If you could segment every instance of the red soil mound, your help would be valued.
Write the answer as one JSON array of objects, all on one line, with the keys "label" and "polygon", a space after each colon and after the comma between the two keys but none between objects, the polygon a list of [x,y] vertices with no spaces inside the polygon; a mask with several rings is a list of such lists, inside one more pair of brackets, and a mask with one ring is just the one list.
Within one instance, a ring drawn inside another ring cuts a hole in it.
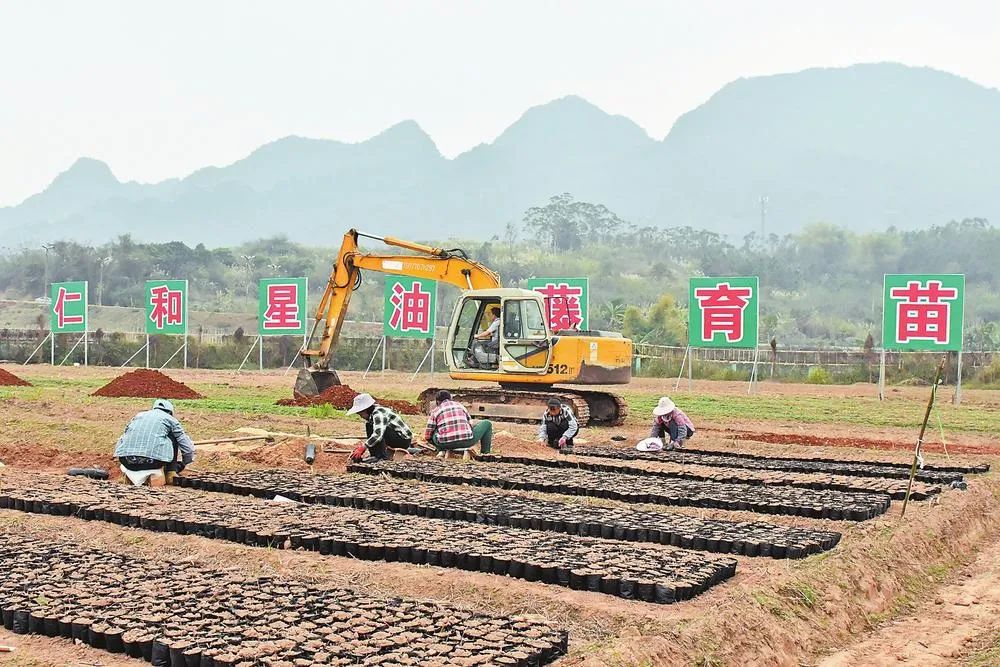
[{"label": "red soil mound", "polygon": [[[353,399],[359,394],[347,385],[336,385],[315,396],[302,396],[290,399],[278,400],[277,405],[306,407],[316,405],[328,404],[337,409],[345,410],[352,407]],[[376,398],[377,403],[401,414],[413,415],[420,414],[420,410],[417,405],[409,401],[391,400],[384,400]]]},{"label": "red soil mound", "polygon": [[0,367],[0,386],[31,386],[30,383],[5,370]]},{"label": "red soil mound", "polygon": [[138,369],[118,377],[93,393],[94,396],[113,397],[132,397],[182,399],[195,399],[203,397],[186,385],[172,379],[164,374],[152,369]]}]

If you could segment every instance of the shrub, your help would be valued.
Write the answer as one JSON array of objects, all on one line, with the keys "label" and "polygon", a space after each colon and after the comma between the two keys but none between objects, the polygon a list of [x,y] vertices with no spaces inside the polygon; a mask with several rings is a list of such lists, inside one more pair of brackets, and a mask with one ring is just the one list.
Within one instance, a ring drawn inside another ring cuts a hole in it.
[{"label": "shrub", "polygon": [[807,383],[814,384],[830,384],[832,381],[830,374],[825,368],[819,367],[813,367],[808,370]]}]

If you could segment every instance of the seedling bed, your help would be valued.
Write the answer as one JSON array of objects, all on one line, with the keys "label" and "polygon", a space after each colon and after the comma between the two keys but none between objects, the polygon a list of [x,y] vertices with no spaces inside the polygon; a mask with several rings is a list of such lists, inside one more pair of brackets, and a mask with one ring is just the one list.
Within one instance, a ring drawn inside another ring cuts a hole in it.
[{"label": "seedling bed", "polygon": [[[686,448],[680,451],[641,452],[637,450],[611,446],[588,446],[574,448],[575,455],[633,460],[664,461],[711,466],[810,473],[828,473],[840,475],[905,479],[909,478],[911,464],[880,461],[849,461],[825,458],[772,457],[738,452],[722,452]],[[916,479],[927,483],[946,484],[963,479],[963,474],[981,474],[989,471],[989,464],[972,466],[956,466],[926,465],[917,471]]]},{"label": "seedling bed", "polygon": [[273,502],[194,490],[154,489],[83,479],[39,474],[35,475],[8,475],[0,496],[0,509],[10,508],[21,511],[77,517],[156,531],[190,534],[260,546],[300,549],[367,560],[408,562],[492,573],[658,603],[668,603],[688,599],[735,574],[736,560],[662,545],[638,544],[505,527],[461,523],[381,512],[294,503]]},{"label": "seedling bed", "polygon": [[780,526],[761,522],[737,522],[705,519],[677,514],[643,511],[625,507],[604,507],[546,500],[511,494],[438,484],[416,483],[382,477],[376,478],[366,475],[316,475],[284,470],[257,470],[236,472],[193,473],[176,479],[183,487],[268,498],[280,495],[296,501],[438,518],[629,541],[650,542],[710,552],[779,558],[799,558],[833,548],[842,536],[836,532]]},{"label": "seedling bed", "polygon": [[768,486],[755,486],[625,474],[518,464],[484,463],[468,464],[431,460],[409,460],[350,464],[347,471],[451,484],[463,484],[605,498],[634,503],[647,503],[703,507],[854,521],[866,520],[884,513],[891,504],[890,496],[883,493],[861,493]]},{"label": "seedling bed", "polygon": [[223,667],[340,665],[545,665],[567,650],[567,633],[548,622],[516,616],[508,618],[480,614],[449,605],[405,599],[374,599],[356,591],[309,586],[275,577],[252,578],[163,559],[149,559],[81,546],[66,540],[44,540],[18,535],[4,535],[0,541],[0,613],[5,628],[17,634],[34,634],[76,640],[100,649],[149,661],[160,667]]},{"label": "seedling bed", "polygon": [[[865,477],[840,476],[823,473],[802,473],[779,470],[768,470],[726,469],[714,467],[686,467],[669,459],[649,460],[622,460],[606,458],[589,458],[577,456],[570,458],[548,459],[514,456],[482,456],[483,462],[502,463],[511,463],[559,468],[574,468],[593,471],[728,483],[771,486],[788,486],[810,489],[870,493],[888,493],[893,500],[905,499],[908,480]],[[924,500],[940,492],[942,487],[916,482],[911,491],[911,500]]]}]

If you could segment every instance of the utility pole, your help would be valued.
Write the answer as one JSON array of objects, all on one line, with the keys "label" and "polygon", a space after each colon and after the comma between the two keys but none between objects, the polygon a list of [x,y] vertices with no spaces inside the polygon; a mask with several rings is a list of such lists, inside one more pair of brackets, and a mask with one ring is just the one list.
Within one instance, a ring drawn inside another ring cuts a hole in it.
[{"label": "utility pole", "polygon": [[52,244],[41,244],[45,252],[44,275],[44,280],[42,296],[44,298],[49,296],[49,251],[56,247]]},{"label": "utility pole", "polygon": [[761,238],[763,239],[766,234],[766,223],[767,207],[769,199],[767,195],[761,195],[759,198],[761,225]]},{"label": "utility pole", "polygon": [[105,266],[109,264],[112,260],[111,256],[106,257],[98,260],[99,266],[99,274],[98,297],[98,305],[103,306],[103,275]]},{"label": "utility pole", "polygon": [[246,294],[248,301],[250,300],[251,284],[254,265],[255,255],[241,255],[242,259],[246,262],[247,282]]}]

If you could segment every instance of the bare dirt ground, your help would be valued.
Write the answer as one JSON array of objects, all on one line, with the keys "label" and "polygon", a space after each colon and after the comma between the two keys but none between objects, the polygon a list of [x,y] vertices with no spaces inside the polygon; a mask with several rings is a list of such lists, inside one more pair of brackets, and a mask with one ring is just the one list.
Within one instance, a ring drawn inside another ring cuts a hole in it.
[{"label": "bare dirt ground", "polygon": [[[799,561],[740,558],[736,577],[687,603],[660,606],[485,574],[395,563],[375,563],[302,552],[264,550],[188,536],[157,534],[71,519],[0,511],[0,535],[15,532],[59,533],[104,547],[256,573],[267,572],[329,586],[351,586],[375,596],[404,596],[439,599],[498,614],[538,613],[570,629],[570,652],[561,665],[816,665],[891,664],[902,654],[910,664],[963,664],[990,650],[990,619],[997,619],[1000,527],[1000,475],[971,477],[968,492],[947,491],[935,502],[912,503],[901,521],[897,502],[886,516],[859,524],[716,510],[647,506],[641,508],[741,521],[756,520],[842,531],[845,537],[835,550]],[[74,465],[109,465],[112,446],[130,416],[150,403],[145,399],[98,399],[88,394],[120,372],[115,369],[58,369],[32,367],[8,369],[38,385],[32,388],[0,390],[0,461],[19,468],[58,470]],[[862,428],[850,423],[797,421],[797,411],[815,410],[815,402],[861,401],[875,415],[880,408],[869,386],[765,385],[758,390],[764,399],[787,401],[787,414],[760,419],[744,410],[730,419],[705,419],[688,409],[699,430],[692,447],[771,454],[909,461],[917,428],[900,426]],[[178,414],[195,439],[239,435],[233,431],[242,425],[294,433],[361,434],[361,422],[341,415],[272,408],[275,400],[290,395],[291,376],[172,370],[170,376],[187,383],[208,398],[179,405]],[[0,644],[17,645],[16,654],[0,654],[0,663],[24,666],[140,664],[65,641],[11,635],[0,630]],[[1000,463],[1000,444],[991,422],[969,422],[972,428],[945,430],[950,455],[929,453],[928,462]],[[305,469],[299,439],[271,446],[200,456],[196,466],[205,469],[277,466]],[[645,405],[667,392],[681,405],[722,398],[744,406],[746,384],[698,382],[693,393],[671,392],[672,382],[640,380],[627,388],[630,402]],[[394,374],[362,380],[359,374],[344,374],[353,388],[392,398],[411,398],[426,385],[454,386],[450,380]],[[546,456],[554,453],[533,441],[534,425],[500,424],[496,444],[502,452]],[[858,448],[812,444],[805,446],[732,437],[735,431],[798,434],[859,439]],[[636,410],[622,428],[585,430],[582,440],[603,443],[616,433],[637,440],[648,431],[646,410]],[[963,403],[988,416],[1000,413],[1000,393],[966,391]],[[916,412],[926,400],[928,388],[905,387],[885,405],[886,411],[901,406]],[[346,455],[325,454],[316,463],[321,469],[342,470]],[[907,448],[886,452],[864,444],[865,437],[899,443]],[[615,504],[611,501],[574,498],[571,502]],[[409,423],[420,430],[423,420],[415,416]],[[955,445],[978,448],[961,454]]]}]

